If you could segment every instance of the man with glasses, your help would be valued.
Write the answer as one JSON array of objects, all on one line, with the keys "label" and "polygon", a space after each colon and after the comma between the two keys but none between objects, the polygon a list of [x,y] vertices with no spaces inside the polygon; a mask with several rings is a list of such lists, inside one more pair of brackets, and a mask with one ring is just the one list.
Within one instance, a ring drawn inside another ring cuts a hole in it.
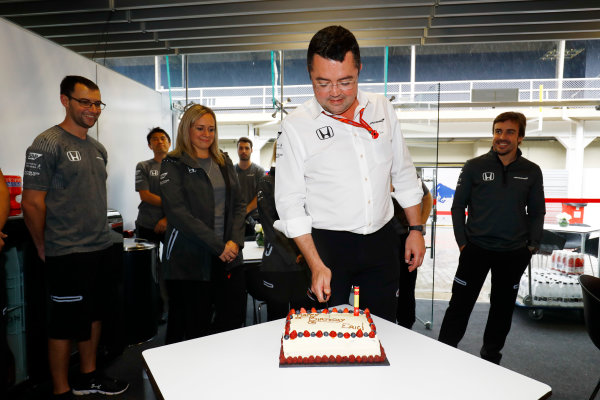
[{"label": "man with glasses", "polygon": [[390,182],[396,189],[394,196],[404,209],[410,225],[404,255],[411,271],[421,265],[425,252],[420,215],[420,205],[423,194],[393,107],[385,97],[358,91],[359,73],[362,67],[358,43],[352,33],[340,26],[330,26],[316,33],[308,46],[307,67],[313,85],[314,97],[289,114],[282,123],[282,133],[278,142],[276,186],[276,206],[280,218],[274,226],[297,243],[312,272],[311,290],[320,302],[335,305],[348,303],[351,285],[360,286],[360,308],[368,307],[373,313],[390,321],[395,322],[400,268],[396,235],[390,221],[394,214],[390,191]]},{"label": "man with glasses", "polygon": [[[109,312],[107,269],[110,265],[110,248],[112,244],[109,234],[107,215],[106,169],[107,153],[103,145],[88,135],[88,129],[93,127],[105,105],[101,100],[99,88],[94,82],[79,76],[66,76],[60,84],[60,100],[66,111],[65,120],[37,136],[26,152],[22,200],[24,217],[39,256],[45,263],[47,295],[48,348],[49,366],[53,384],[53,393],[56,398],[69,398],[71,394],[80,395],[92,393],[119,394],[128,389],[128,384],[105,376],[96,371],[96,355],[101,329],[101,321]],[[81,376],[70,386],[68,378],[71,341],[76,341],[79,352]]]}]

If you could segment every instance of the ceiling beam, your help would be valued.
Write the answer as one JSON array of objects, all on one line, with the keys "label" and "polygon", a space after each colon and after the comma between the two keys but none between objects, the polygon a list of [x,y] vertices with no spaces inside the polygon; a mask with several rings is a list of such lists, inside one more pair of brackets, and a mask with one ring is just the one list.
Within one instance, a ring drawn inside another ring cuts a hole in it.
[{"label": "ceiling beam", "polygon": [[497,25],[514,25],[544,23],[585,22],[600,22],[600,11],[577,11],[556,13],[547,11],[542,11],[535,13],[520,14],[516,13],[500,15],[460,16],[441,16],[436,14],[432,21],[432,27],[478,26]]},{"label": "ceiling beam", "polygon": [[510,35],[482,36],[435,37],[427,38],[424,44],[429,45],[437,45],[444,44],[446,45],[461,44],[488,43],[493,42],[521,42],[544,41],[546,42],[554,40],[585,40],[600,39],[600,31],[594,32],[581,32],[559,33],[550,33],[532,34],[522,33]]},{"label": "ceiling beam", "polygon": [[476,35],[488,36],[491,35],[496,36],[522,34],[547,33],[563,33],[586,32],[597,32],[600,27],[599,22],[581,22],[579,23],[543,24],[527,24],[503,26],[479,26],[465,27],[443,28],[429,28],[427,34],[428,38],[437,37],[471,36]]},{"label": "ceiling beam", "polygon": [[[200,40],[213,40],[225,38],[240,38],[262,36],[284,36],[294,34],[305,34],[310,35],[322,28],[324,24],[295,24],[279,26],[273,25],[236,28],[221,28],[151,32],[123,33],[115,34],[98,32],[90,35],[72,36],[63,36],[52,38],[55,42],[64,46],[95,44],[99,42],[116,43],[129,43],[153,41]],[[344,21],[343,25],[352,31],[358,37],[362,38],[373,37],[374,35],[394,37],[420,37],[426,25],[426,20],[412,20],[385,20],[379,23],[376,30],[372,30],[372,24],[367,21]],[[411,23],[403,23],[407,21]]]},{"label": "ceiling beam", "polygon": [[593,0],[533,0],[531,1],[473,2],[469,4],[445,4],[443,3],[436,7],[436,16],[457,16],[480,15],[510,15],[516,13],[558,13],[572,11],[585,11],[600,10],[600,2]]},{"label": "ceiling beam", "polygon": [[[428,10],[421,10],[408,18],[404,15],[392,15],[388,9],[373,9],[358,13],[347,11],[339,11],[328,13],[314,12],[300,13],[296,15],[290,15],[283,18],[279,15],[258,15],[251,18],[242,16],[205,18],[189,18],[178,20],[152,21],[146,22],[119,23],[111,22],[106,26],[100,24],[67,26],[26,28],[31,29],[42,36],[52,38],[62,36],[73,36],[102,33],[106,31],[110,33],[131,33],[143,31],[168,31],[225,28],[236,28],[262,26],[279,26],[282,30],[286,30],[289,24],[292,28],[304,24],[319,24],[323,27],[341,22],[364,21],[365,25],[371,24],[371,29],[377,29],[380,20],[395,21],[400,27],[405,26],[411,28],[416,24],[420,26],[426,26],[428,19]],[[418,22],[409,22],[415,18]]]},{"label": "ceiling beam", "polygon": [[[295,43],[299,43],[306,48],[314,33],[303,33],[301,34],[275,35],[221,38],[196,39],[165,41],[140,42],[135,44],[135,47],[142,50],[150,48],[176,48],[180,49],[204,47],[221,47],[255,45],[265,45],[272,49],[278,49],[278,44]],[[361,32],[357,39],[365,43],[371,41],[384,41],[392,39],[407,39],[411,38],[418,40],[421,36],[422,30],[403,30],[401,34],[394,36],[392,31],[369,31]],[[101,46],[103,50],[108,52],[121,51],[131,48],[130,43],[112,43],[100,43],[102,44],[66,46],[75,52],[87,52]]]},{"label": "ceiling beam", "polygon": [[[88,49],[79,53],[90,58],[95,54],[94,59],[108,58],[121,57],[153,56],[183,54],[203,54],[233,52],[247,52],[260,51],[283,50],[307,50],[308,42],[300,42],[296,43],[288,42],[289,43],[265,44],[255,44],[242,46],[238,45],[234,45],[227,47],[222,46],[192,47],[179,49],[169,48],[164,50],[156,49],[143,49],[139,50],[131,49],[114,49],[105,53],[103,48],[99,46],[99,49]],[[360,47],[400,46],[407,46],[420,44],[420,40],[416,39],[391,39],[387,40],[358,40]]]}]

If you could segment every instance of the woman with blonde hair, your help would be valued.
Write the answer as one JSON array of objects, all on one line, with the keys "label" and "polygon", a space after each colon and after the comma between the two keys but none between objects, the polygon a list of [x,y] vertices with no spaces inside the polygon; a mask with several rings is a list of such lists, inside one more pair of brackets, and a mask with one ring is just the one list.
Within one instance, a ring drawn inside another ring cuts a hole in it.
[{"label": "woman with blonde hair", "polygon": [[[241,327],[244,321],[246,301],[242,255],[245,206],[242,201],[236,173],[230,158],[218,148],[218,137],[215,113],[210,108],[200,105],[192,105],[183,114],[178,129],[175,148],[162,162],[160,180],[162,204],[168,223],[163,251],[163,268],[169,299],[169,313],[166,337],[167,344]],[[214,310],[214,326],[210,328]]]}]

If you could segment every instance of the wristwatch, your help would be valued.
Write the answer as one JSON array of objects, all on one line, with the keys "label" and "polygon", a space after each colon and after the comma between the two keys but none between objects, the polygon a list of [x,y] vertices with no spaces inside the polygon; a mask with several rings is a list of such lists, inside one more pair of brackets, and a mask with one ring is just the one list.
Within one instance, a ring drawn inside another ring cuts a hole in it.
[{"label": "wristwatch", "polygon": [[415,230],[413,231],[418,231],[424,235],[425,233],[423,227],[423,225],[412,225],[408,227],[409,232]]}]

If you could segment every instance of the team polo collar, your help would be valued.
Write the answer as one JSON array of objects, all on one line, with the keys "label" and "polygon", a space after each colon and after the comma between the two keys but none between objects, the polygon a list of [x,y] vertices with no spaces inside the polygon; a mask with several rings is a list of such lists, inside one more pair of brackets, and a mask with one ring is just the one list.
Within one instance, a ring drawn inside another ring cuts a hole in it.
[{"label": "team polo collar", "polygon": [[[493,145],[490,149],[489,154],[494,157],[500,162],[500,159],[498,153],[493,149]],[[522,156],[522,152],[519,147],[517,150],[515,161],[514,159],[513,163],[520,159]]]},{"label": "team polo collar", "polygon": [[[324,110],[327,113],[317,101],[314,95],[308,106],[310,116],[314,120],[318,118]],[[354,118],[360,110],[367,107],[370,102],[367,96],[360,90],[358,90],[357,97],[359,103],[356,108]]]}]

